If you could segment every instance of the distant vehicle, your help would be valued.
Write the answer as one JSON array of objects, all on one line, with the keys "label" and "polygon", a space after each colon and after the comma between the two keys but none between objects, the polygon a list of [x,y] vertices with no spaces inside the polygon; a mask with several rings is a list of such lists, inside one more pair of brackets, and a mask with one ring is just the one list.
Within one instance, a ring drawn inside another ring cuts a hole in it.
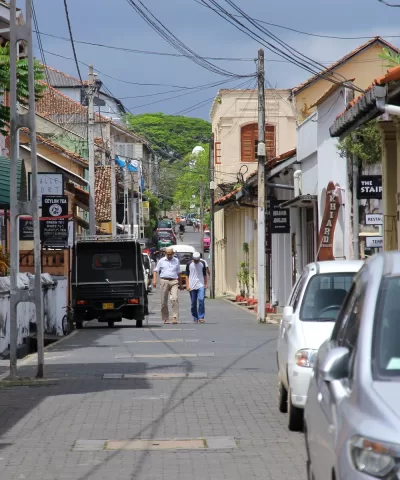
[{"label": "distant vehicle", "polygon": [[194,220],[196,216],[197,215],[193,213],[189,213],[186,218],[186,223],[188,226],[192,226],[193,224],[193,220]]},{"label": "distant vehicle", "polygon": [[186,265],[191,261],[193,257],[193,253],[195,252],[195,248],[189,245],[181,244],[180,244],[173,247],[175,254],[175,256],[179,259],[180,263],[181,274],[184,280],[186,269]]},{"label": "distant vehicle", "polygon": [[140,244],[130,235],[119,235],[118,239],[105,235],[103,236],[91,236],[78,239],[74,247],[74,257],[72,273],[72,305],[74,313],[74,321],[78,329],[82,327],[84,321],[96,319],[100,322],[107,322],[110,327],[123,319],[136,320],[136,326],[141,327],[144,319],[148,312],[148,300],[145,282],[143,261]]},{"label": "distant vehicle", "polygon": [[173,228],[173,222],[171,220],[167,219],[162,219],[164,220],[159,220],[157,223],[157,229],[162,228]]},{"label": "distant vehicle", "polygon": [[400,412],[399,408],[400,386],[400,252],[394,251],[376,255],[365,262],[364,266],[354,279],[330,338],[322,344],[316,356],[314,375],[311,380],[305,411],[305,431],[308,477],[316,480],[329,479],[399,479],[400,429]]},{"label": "distant vehicle", "polygon": [[177,243],[176,235],[174,229],[168,228],[159,228],[158,230],[157,228],[157,233],[160,232],[166,232],[170,234],[172,238],[172,243],[173,245]]},{"label": "distant vehicle", "polygon": [[326,261],[311,263],[305,267],[301,276],[295,285],[290,296],[288,305],[284,308],[279,330],[277,346],[278,378],[278,405],[281,412],[288,412],[288,425],[290,430],[301,430],[303,426],[303,415],[310,381],[317,351],[321,344],[330,336],[343,302],[352,283],[353,278],[363,265],[362,261]]},{"label": "distant vehicle", "polygon": [[203,248],[205,252],[209,251],[210,250],[211,240],[211,234],[209,230],[205,230],[204,232],[203,239]]},{"label": "distant vehicle", "polygon": [[174,237],[173,233],[163,230],[161,230],[157,232],[157,248],[160,249],[168,247],[173,245]]}]

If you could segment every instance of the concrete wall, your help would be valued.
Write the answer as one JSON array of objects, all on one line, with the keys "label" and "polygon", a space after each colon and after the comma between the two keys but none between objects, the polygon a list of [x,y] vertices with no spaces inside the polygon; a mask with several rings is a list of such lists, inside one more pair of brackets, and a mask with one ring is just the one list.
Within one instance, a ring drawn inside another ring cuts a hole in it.
[{"label": "concrete wall", "polygon": [[[212,128],[216,142],[221,142],[221,163],[215,166],[215,180],[216,184],[236,182],[236,176],[242,166],[247,166],[247,173],[244,167],[245,177],[255,171],[258,162],[241,163],[241,126],[257,122],[258,101],[256,90],[220,90],[218,97],[222,100],[214,102],[211,114]],[[266,113],[267,123],[276,126],[276,150],[277,156],[295,147],[296,140],[295,116],[289,99],[290,90],[265,90],[266,98]]]},{"label": "concrete wall", "polygon": [[[62,328],[62,319],[65,313],[64,307],[67,303],[67,281],[65,277],[52,278],[47,274],[42,274],[42,285],[44,312],[44,324],[45,332],[57,335],[63,335]],[[10,341],[10,284],[9,277],[0,277],[0,354],[8,350]],[[31,303],[22,303],[18,305],[17,315],[18,329],[18,346],[24,344],[30,333],[33,333],[33,325],[35,322],[35,306]],[[19,274],[19,288],[27,288],[29,280],[26,274]]]}]

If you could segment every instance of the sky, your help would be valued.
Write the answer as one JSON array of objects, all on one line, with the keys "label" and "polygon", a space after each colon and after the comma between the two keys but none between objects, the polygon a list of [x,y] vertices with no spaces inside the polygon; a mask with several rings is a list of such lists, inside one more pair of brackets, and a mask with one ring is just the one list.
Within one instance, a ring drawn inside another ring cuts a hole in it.
[{"label": "sky", "polygon": [[[92,64],[107,88],[134,114],[149,112],[163,112],[169,114],[183,114],[208,120],[213,98],[220,88],[255,87],[255,80],[251,78],[232,79],[209,71],[186,58],[133,53],[75,43],[82,78],[87,78],[88,68],[85,64]],[[304,0],[300,2],[292,0],[267,1],[263,0],[235,0],[236,4],[253,18],[314,34],[349,37],[368,37],[379,35],[400,47],[400,9],[387,7],[376,0]],[[144,5],[177,37],[199,55],[245,59],[237,61],[211,61],[216,65],[238,75],[253,74],[256,69],[255,59],[260,45],[196,0],[142,0]],[[67,0],[72,31],[75,40],[125,48],[163,53],[178,53],[143,21],[126,0]],[[313,37],[266,25],[271,32],[302,53],[324,64],[335,61],[368,39],[336,39]],[[265,51],[266,80],[273,88],[292,88],[309,77],[309,72],[284,61],[270,51]],[[65,37],[69,36],[63,0],[33,0],[40,32]],[[46,64],[78,78],[70,42],[41,34]],[[176,90],[176,87],[191,87],[228,81],[223,85],[197,91]],[[217,0],[220,5],[229,8],[225,0]],[[39,49],[35,47],[35,55],[40,58]],[[34,46],[39,44],[34,34]],[[18,0],[18,6],[24,3]]]}]

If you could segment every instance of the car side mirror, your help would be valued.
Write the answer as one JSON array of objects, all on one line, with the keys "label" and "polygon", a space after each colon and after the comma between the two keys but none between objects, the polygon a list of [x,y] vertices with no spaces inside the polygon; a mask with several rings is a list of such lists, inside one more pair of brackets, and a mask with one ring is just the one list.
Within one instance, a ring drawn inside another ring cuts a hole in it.
[{"label": "car side mirror", "polygon": [[288,322],[286,323],[291,323],[293,316],[294,311],[292,306],[285,306],[284,308],[282,317],[283,321]]},{"label": "car side mirror", "polygon": [[344,347],[336,347],[327,352],[325,356],[320,364],[319,369],[319,373],[322,379],[326,382],[331,382],[335,380],[339,380],[344,378],[348,376],[349,372],[349,365],[350,353],[348,349]]}]

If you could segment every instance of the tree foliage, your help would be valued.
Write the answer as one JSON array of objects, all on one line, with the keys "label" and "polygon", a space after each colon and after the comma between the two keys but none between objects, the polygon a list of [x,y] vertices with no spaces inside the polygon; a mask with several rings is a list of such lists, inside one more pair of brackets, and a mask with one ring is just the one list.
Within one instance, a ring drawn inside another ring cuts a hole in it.
[{"label": "tree foliage", "polygon": [[181,159],[187,154],[191,152],[194,147],[200,144],[208,142],[211,134],[211,124],[202,119],[179,116],[167,115],[163,113],[148,113],[137,115],[127,115],[128,126],[134,132],[146,138],[152,145],[155,151],[162,157],[170,160],[177,159]]},{"label": "tree foliage", "polygon": [[346,136],[345,139],[338,144],[338,149],[341,157],[345,158],[349,155],[356,155],[362,164],[376,164],[381,162],[381,150],[382,138],[376,121],[370,121],[355,131],[355,138],[351,135]]},{"label": "tree foliage", "polygon": [[400,54],[393,53],[392,51],[387,48],[383,48],[383,49],[382,53],[377,56],[387,62],[386,66],[387,68],[391,68],[400,64]]},{"label": "tree foliage", "polygon": [[174,195],[174,204],[179,205],[181,209],[190,210],[192,204],[196,208],[200,206],[200,192],[203,188],[204,198],[204,209],[209,207],[210,200],[208,184],[209,180],[209,145],[203,145],[204,151],[195,155],[189,154],[181,161],[177,165],[180,171],[179,180],[176,184]]},{"label": "tree foliage", "polygon": [[146,191],[144,196],[149,203],[149,222],[145,228],[145,238],[152,238],[154,228],[157,226],[157,221],[160,210],[160,202],[157,196],[150,191]]},{"label": "tree foliage", "polygon": [[[20,104],[26,106],[28,103],[29,94],[28,81],[28,60],[24,58],[17,61],[17,99]],[[10,52],[9,43],[7,43],[0,47],[0,95],[4,95],[5,92],[10,92]],[[40,97],[43,91],[46,87],[43,83],[39,83],[39,81],[44,79],[44,71],[42,66],[39,62],[35,61],[34,66],[35,88],[35,95],[36,99]],[[9,126],[10,114],[10,108],[0,103],[0,132],[4,135],[8,135],[7,128]]]}]

